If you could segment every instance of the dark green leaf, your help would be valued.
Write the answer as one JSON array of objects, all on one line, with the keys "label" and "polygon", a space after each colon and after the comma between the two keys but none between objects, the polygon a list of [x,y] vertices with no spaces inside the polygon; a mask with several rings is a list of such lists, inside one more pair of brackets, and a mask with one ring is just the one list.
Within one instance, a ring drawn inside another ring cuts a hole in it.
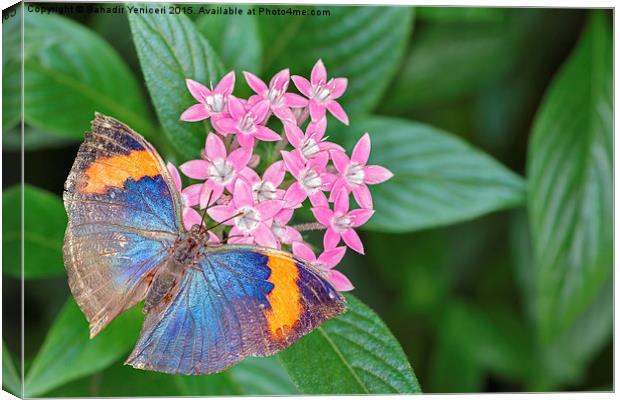
[{"label": "dark green leaf", "polygon": [[[429,384],[430,390],[434,392],[451,393],[457,393],[481,391],[484,377],[484,371],[480,363],[467,352],[472,332],[464,331],[460,324],[465,320],[466,316],[464,316],[460,309],[452,306],[443,312],[439,326],[435,349],[432,353]],[[461,332],[466,332],[462,337]]]},{"label": "dark green leaf", "polygon": [[416,18],[420,20],[436,23],[471,22],[483,23],[486,22],[502,22],[505,18],[507,9],[498,7],[492,7],[488,8],[482,7],[418,7],[416,10]]},{"label": "dark green leaf", "polygon": [[564,59],[573,47],[578,37],[583,17],[582,10],[572,9],[553,9],[537,8],[535,9],[513,9],[517,35],[523,39],[515,65],[512,71],[502,78],[478,88],[476,93],[470,93],[475,96],[474,125],[472,129],[476,141],[495,154],[504,154],[511,159],[522,154],[523,134],[531,128],[532,116],[539,105],[540,99],[559,61]]},{"label": "dark green leaf", "polygon": [[352,295],[347,295],[348,311],[344,314],[329,321],[288,349],[280,353],[280,359],[294,381],[304,394],[371,394],[394,393],[416,393],[421,391],[418,382],[400,345],[380,318],[370,309]]},{"label": "dark green leaf", "polygon": [[[24,126],[23,147],[24,151],[32,151],[44,149],[61,147],[77,143],[76,139],[71,138],[50,133],[34,127]],[[20,152],[22,148],[22,142],[21,129],[16,128],[4,132],[2,138],[2,144],[4,149],[8,151],[13,151]]]},{"label": "dark green leaf", "polygon": [[437,102],[456,98],[479,89],[506,75],[512,68],[518,55],[517,49],[511,30],[507,28],[507,24],[457,24],[453,25],[432,25],[416,33],[416,38],[413,42],[412,47],[381,106],[381,110],[392,114],[406,111],[418,106],[427,106]]},{"label": "dark green leaf", "polygon": [[241,387],[235,382],[227,371],[218,374],[202,376],[175,376],[176,383],[179,389],[179,393],[184,396],[212,396],[216,395],[223,396],[231,396],[243,394]]},{"label": "dark green leaf", "polygon": [[176,381],[180,389],[180,394],[186,396],[238,395],[287,395],[299,393],[276,357],[262,358],[250,357],[232,368],[219,374],[204,376],[175,376]]},{"label": "dark green leaf", "polygon": [[370,132],[373,146],[369,163],[388,167],[396,175],[385,183],[371,186],[376,212],[365,228],[389,232],[405,232],[467,220],[493,211],[520,205],[524,199],[524,184],[521,178],[504,167],[488,155],[472,147],[461,139],[427,125],[393,118],[377,117],[355,118],[350,127],[341,129],[335,137],[342,144],[350,148],[366,130]]},{"label": "dark green leaf", "polygon": [[[217,15],[203,14],[195,20],[196,28],[203,34],[227,67],[240,72],[244,69],[260,76],[262,59],[262,45],[259,34],[258,19],[257,15],[247,15],[246,13],[252,7],[237,6],[243,11],[243,15]],[[204,6],[200,7],[211,8],[221,7],[223,5]]]},{"label": "dark green leaf", "polygon": [[279,361],[277,357],[260,358],[250,357],[238,365],[232,368],[229,372],[233,379],[246,395],[288,395],[299,394],[298,390],[285,370]]},{"label": "dark green leaf", "polygon": [[[25,184],[24,190],[24,279],[38,278],[62,275],[65,273],[62,252],[62,247],[67,220],[66,214],[61,200],[58,196],[41,189]],[[22,231],[21,222],[21,186],[14,186],[3,191],[3,272],[17,278],[21,277],[21,235]]]},{"label": "dark green leaf", "polygon": [[22,22],[21,16],[22,10],[20,5],[14,7],[16,14],[3,21],[2,26],[2,98],[3,102],[2,109],[2,127],[5,132],[17,124],[21,117],[21,65],[22,55],[21,40]]},{"label": "dark green leaf", "polygon": [[349,79],[349,86],[342,100],[343,107],[349,113],[358,113],[370,110],[376,105],[394,74],[402,58],[413,24],[413,8],[409,7],[297,7],[307,12],[330,11],[330,16],[309,15],[305,16],[270,17],[264,16],[260,17],[263,43],[270,44],[265,47],[264,66],[269,76],[283,68],[290,67],[291,73],[308,77],[311,69],[318,59],[323,59],[330,77],[345,77]]},{"label": "dark green leaf", "polygon": [[249,358],[238,365],[221,373],[213,375],[195,376],[172,375],[136,369],[117,363],[88,377],[73,381],[46,393],[46,396],[56,397],[149,396],[196,396],[249,395],[282,395],[299,393],[276,357],[268,358]]},{"label": "dark green leaf", "polygon": [[136,369],[128,365],[124,365],[119,361],[101,373],[98,397],[168,396],[177,396],[181,394],[175,380],[174,375]]},{"label": "dark green leaf", "polygon": [[610,30],[603,14],[596,13],[590,20],[576,49],[551,85],[536,118],[528,151],[528,209],[534,249],[537,323],[541,340],[549,342],[570,326],[579,316],[583,314],[612,275],[612,140],[613,119],[612,106],[612,42]]},{"label": "dark green leaf", "polygon": [[432,363],[431,383],[434,391],[451,392],[463,392],[480,391],[482,388],[484,373],[490,371],[509,380],[524,380],[533,372],[536,360],[535,353],[535,344],[524,323],[517,319],[513,310],[498,305],[479,307],[456,300],[443,311],[439,329],[439,335]]},{"label": "dark green leaf", "polygon": [[410,312],[431,314],[441,306],[449,294],[451,280],[454,280],[455,272],[446,270],[447,256],[456,250],[444,233],[434,230],[421,233],[401,234],[390,234],[374,232],[364,235],[364,243],[368,245],[366,251],[368,255],[373,261],[376,271],[390,288],[399,294],[399,305]]},{"label": "dark green leaf", "polygon": [[62,16],[27,12],[25,16],[25,116],[26,122],[43,130],[66,136],[80,139],[89,127],[96,111],[113,116],[124,122],[145,135],[152,134],[153,128],[147,113],[147,108],[136,80],[116,51],[95,33],[75,22]]},{"label": "dark green leaf", "polygon": [[[139,14],[131,13],[129,17],[131,30],[145,80],[158,116],[167,137],[183,159],[197,158],[204,143],[206,132],[203,124],[199,122],[192,123],[180,121],[179,118],[183,111],[196,102],[189,93],[184,80],[189,78],[207,85],[211,82],[216,83],[223,75],[224,70],[221,61],[207,41],[196,29],[190,20],[185,15]],[[141,3],[135,6],[143,7],[149,4]]]},{"label": "dark green leaf", "polygon": [[121,362],[120,358],[128,354],[137,339],[142,318],[139,308],[134,308],[120,315],[94,339],[89,339],[88,323],[75,301],[71,297],[63,308],[50,329],[43,344],[26,375],[25,388],[27,397],[38,396],[64,383],[93,373],[102,370],[116,361]]},{"label": "dark green leaf", "polygon": [[22,387],[20,378],[13,362],[11,355],[4,342],[3,341],[2,350],[2,386],[11,393],[19,397],[21,392]]}]

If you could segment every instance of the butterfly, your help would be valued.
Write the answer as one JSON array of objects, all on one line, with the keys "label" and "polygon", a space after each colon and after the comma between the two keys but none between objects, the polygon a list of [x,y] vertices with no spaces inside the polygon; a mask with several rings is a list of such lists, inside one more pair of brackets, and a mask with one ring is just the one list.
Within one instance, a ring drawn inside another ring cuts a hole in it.
[{"label": "butterfly", "polygon": [[330,283],[322,272],[307,262],[284,251],[249,245],[208,245],[207,229],[195,225],[187,232],[181,221],[181,198],[165,165],[152,145],[126,125],[113,118],[97,114],[81,145],[65,185],[63,199],[69,220],[65,235],[63,251],[70,289],[77,303],[89,322],[91,339],[119,314],[143,301],[145,317],[138,341],[125,363],[137,368],[175,374],[210,374],[222,371],[250,356],[269,356],[286,348],[327,320],[346,311],[346,300]]}]

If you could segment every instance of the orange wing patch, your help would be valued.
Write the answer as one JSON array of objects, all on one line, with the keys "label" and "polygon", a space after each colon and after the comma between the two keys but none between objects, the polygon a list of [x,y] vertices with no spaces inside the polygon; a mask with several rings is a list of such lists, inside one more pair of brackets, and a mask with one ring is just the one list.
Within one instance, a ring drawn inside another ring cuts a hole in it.
[{"label": "orange wing patch", "polygon": [[137,150],[125,155],[120,155],[98,159],[93,162],[87,169],[85,173],[86,179],[86,185],[79,190],[83,193],[105,193],[106,187],[122,187],[127,179],[130,178],[136,181],[145,176],[154,177],[161,173],[157,162],[153,156],[146,150]]},{"label": "orange wing patch", "polygon": [[267,319],[272,337],[279,339],[285,338],[297,322],[300,316],[303,312],[300,290],[296,282],[299,274],[295,261],[291,259],[286,259],[280,256],[271,256],[267,253],[268,259],[267,264],[271,270],[268,281],[274,284],[274,289],[266,296],[271,305],[271,309],[265,309],[265,315]]}]

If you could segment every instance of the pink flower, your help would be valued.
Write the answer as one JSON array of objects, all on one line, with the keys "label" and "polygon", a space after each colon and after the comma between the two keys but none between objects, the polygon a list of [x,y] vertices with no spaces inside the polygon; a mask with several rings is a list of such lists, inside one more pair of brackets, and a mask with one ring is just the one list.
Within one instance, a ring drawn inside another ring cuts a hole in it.
[{"label": "pink flower", "polygon": [[339,173],[339,177],[334,184],[330,197],[331,202],[341,188],[345,188],[348,192],[352,192],[357,203],[363,208],[372,208],[373,206],[371,195],[367,185],[372,185],[384,182],[392,177],[394,173],[383,167],[375,165],[367,165],[371,147],[371,141],[368,133],[365,133],[355,146],[350,160],[344,152],[338,151],[331,151],[330,154],[336,168]]},{"label": "pink flower", "polygon": [[173,180],[176,189],[179,191],[182,204],[182,218],[185,229],[189,231],[193,225],[200,225],[202,222],[202,218],[198,212],[192,207],[198,204],[198,200],[201,184],[190,185],[182,191],[182,185],[181,178],[177,169],[172,163],[168,162],[167,167]]},{"label": "pink flower", "polygon": [[235,134],[240,145],[245,148],[250,149],[254,146],[254,138],[265,141],[275,141],[280,140],[280,136],[268,127],[260,125],[264,123],[270,108],[269,101],[261,101],[253,105],[249,104],[244,105],[243,102],[233,96],[229,96],[228,101],[228,111],[231,117],[224,117],[212,121],[214,128],[223,135]]},{"label": "pink flower", "polygon": [[260,176],[252,169],[247,167],[241,171],[241,175],[251,184],[254,198],[257,202],[268,200],[279,200],[283,199],[285,192],[283,189],[278,189],[284,178],[285,172],[283,161],[277,161],[268,167],[265,171],[261,180]]},{"label": "pink flower", "polygon": [[269,200],[261,202],[256,202],[253,197],[251,186],[242,179],[238,179],[235,184],[234,188],[232,201],[226,205],[220,205],[209,208],[207,212],[211,218],[226,225],[233,226],[230,232],[228,242],[231,243],[257,244],[275,248],[278,244],[270,228],[271,219],[282,209],[283,202],[278,200]]},{"label": "pink flower", "polygon": [[285,120],[295,121],[294,116],[289,107],[298,108],[305,107],[308,102],[306,99],[296,94],[286,92],[289,82],[289,69],[287,68],[274,75],[270,82],[269,87],[259,78],[252,73],[244,71],[244,75],[249,86],[257,94],[250,97],[249,102],[255,104],[264,100],[268,101],[270,108],[274,115],[284,122]]},{"label": "pink flower", "polygon": [[305,162],[298,152],[290,152],[282,151],[281,153],[286,167],[291,174],[298,180],[290,186],[286,194],[286,207],[292,207],[296,204],[300,204],[308,197],[314,207],[327,205],[327,199],[323,191],[329,190],[333,184],[336,177],[332,174],[326,172],[326,168],[329,157],[325,152],[317,154],[314,158]]},{"label": "pink flower", "polygon": [[326,141],[326,138],[323,138],[326,128],[326,117],[316,122],[310,122],[307,127],[305,135],[295,123],[289,122],[284,123],[285,132],[288,140],[295,148],[305,160],[311,159],[321,152],[325,151],[334,150],[345,151],[342,147],[334,143]]},{"label": "pink flower", "polygon": [[213,116],[218,116],[224,114],[227,108],[227,102],[228,96],[232,93],[235,82],[235,72],[231,71],[223,77],[214,90],[210,90],[205,86],[191,79],[186,79],[186,84],[191,94],[199,103],[191,106],[183,112],[180,118],[181,120],[191,122],[203,120]]},{"label": "pink flower", "polygon": [[333,211],[328,207],[315,207],[311,209],[318,222],[327,227],[324,237],[324,249],[331,249],[337,246],[341,239],[352,249],[360,254],[364,254],[364,250],[363,245],[359,237],[353,228],[363,225],[374,214],[374,210],[363,208],[349,211],[349,194],[343,187],[336,196]]},{"label": "pink flower", "polygon": [[346,276],[339,272],[333,269],[342,259],[344,256],[346,251],[346,247],[342,246],[331,249],[325,251],[317,258],[313,251],[308,246],[301,242],[294,242],[292,246],[293,253],[316,267],[325,273],[330,281],[338,291],[348,291],[353,290],[354,287]]},{"label": "pink flower", "polygon": [[325,116],[325,109],[329,110],[331,114],[346,125],[350,124],[347,115],[340,104],[334,100],[340,98],[346,89],[348,82],[346,78],[333,78],[327,81],[327,74],[323,62],[319,59],[312,69],[310,82],[303,77],[294,75],[292,79],[297,89],[309,99],[309,110],[312,121],[318,121]]},{"label": "pink flower", "polygon": [[212,203],[220,198],[225,189],[232,193],[236,179],[241,171],[245,168],[251,156],[251,151],[243,148],[236,149],[227,155],[226,149],[222,140],[215,133],[209,133],[206,140],[204,152],[207,160],[192,160],[187,162],[180,166],[181,171],[187,176],[194,179],[206,180],[202,186],[200,194],[200,207],[205,208],[210,197]]},{"label": "pink flower", "polygon": [[294,210],[291,208],[283,208],[276,215],[273,219],[271,226],[271,230],[274,235],[279,243],[286,244],[291,244],[296,241],[301,241],[302,237],[300,233],[296,229],[292,227],[287,225],[291,219],[293,215]]}]

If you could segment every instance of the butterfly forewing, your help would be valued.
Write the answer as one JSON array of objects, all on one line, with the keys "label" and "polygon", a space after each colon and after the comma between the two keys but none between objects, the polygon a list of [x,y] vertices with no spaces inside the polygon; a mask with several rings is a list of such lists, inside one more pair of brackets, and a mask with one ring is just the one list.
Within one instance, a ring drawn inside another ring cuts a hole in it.
[{"label": "butterfly forewing", "polygon": [[91,337],[95,335],[118,314],[143,299],[156,270],[165,260],[180,230],[179,199],[165,165],[155,150],[138,134],[115,119],[97,114],[81,146],[66,183],[63,199],[69,218],[64,244],[64,258],[71,290],[78,304],[90,322]]}]

